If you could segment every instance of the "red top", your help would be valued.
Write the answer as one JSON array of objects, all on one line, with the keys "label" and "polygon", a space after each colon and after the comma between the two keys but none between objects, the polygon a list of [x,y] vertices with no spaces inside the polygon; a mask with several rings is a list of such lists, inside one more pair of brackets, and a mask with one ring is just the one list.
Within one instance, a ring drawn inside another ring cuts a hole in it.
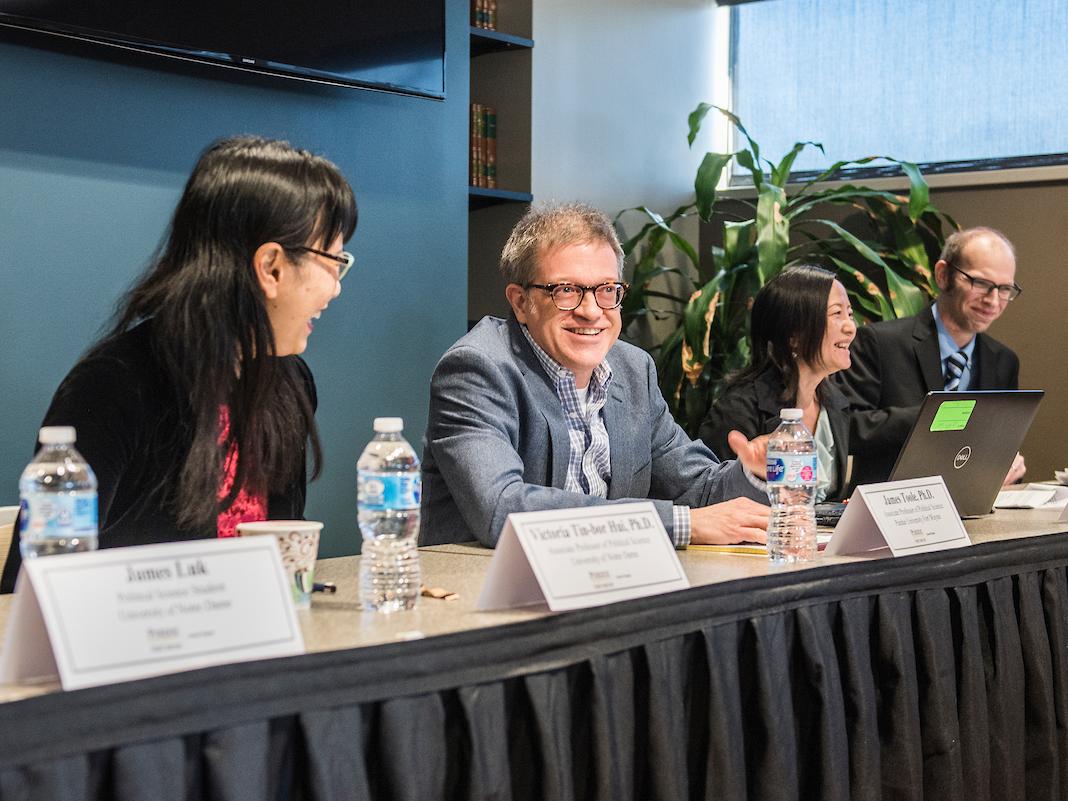
[{"label": "red top", "polygon": [[[243,487],[228,509],[220,511],[217,520],[217,536],[221,538],[236,536],[236,528],[239,523],[267,520],[267,502],[265,496],[252,495]],[[223,472],[217,497],[220,502],[230,493],[236,473],[238,462],[238,453],[236,445],[228,453],[224,459]],[[229,413],[228,406],[220,406],[219,414],[220,444],[224,442],[229,432]]]}]

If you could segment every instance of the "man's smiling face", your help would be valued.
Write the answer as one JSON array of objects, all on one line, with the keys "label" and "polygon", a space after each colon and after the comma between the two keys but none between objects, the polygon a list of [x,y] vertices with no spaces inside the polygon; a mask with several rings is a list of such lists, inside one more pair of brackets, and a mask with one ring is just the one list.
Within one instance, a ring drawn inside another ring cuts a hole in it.
[{"label": "man's smiling face", "polygon": [[[598,306],[592,292],[585,293],[579,306],[571,311],[562,311],[557,308],[548,292],[537,288],[524,289],[513,283],[508,288],[508,298],[519,322],[525,324],[534,340],[551,358],[574,373],[577,387],[587,387],[593,371],[602,361],[621,333],[621,313],[619,308],[605,310]],[[540,254],[535,284],[569,283],[589,287],[620,280],[617,258],[612,247],[602,242],[564,245]]]}]

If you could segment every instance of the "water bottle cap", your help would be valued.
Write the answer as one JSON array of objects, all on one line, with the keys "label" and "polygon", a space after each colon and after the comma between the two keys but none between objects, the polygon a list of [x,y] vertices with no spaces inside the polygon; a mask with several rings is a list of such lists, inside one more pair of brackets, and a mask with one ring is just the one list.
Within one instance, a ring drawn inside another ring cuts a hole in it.
[{"label": "water bottle cap", "polygon": [[803,416],[803,411],[798,408],[785,408],[780,411],[780,419],[785,421],[800,420]]},{"label": "water bottle cap", "polygon": [[373,426],[373,430],[377,433],[398,433],[403,431],[403,419],[399,417],[380,417],[374,419]]},{"label": "water bottle cap", "polygon": [[76,440],[76,431],[74,427],[70,426],[47,426],[40,429],[38,438],[41,443],[46,445],[51,444],[63,444],[74,443]]}]

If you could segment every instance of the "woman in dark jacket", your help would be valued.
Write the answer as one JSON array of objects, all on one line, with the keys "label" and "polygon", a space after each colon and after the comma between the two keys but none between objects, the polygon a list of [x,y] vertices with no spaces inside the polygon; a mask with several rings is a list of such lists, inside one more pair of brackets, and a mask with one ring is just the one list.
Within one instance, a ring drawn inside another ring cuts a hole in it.
[{"label": "woman in dark jacket", "polygon": [[[307,446],[311,448],[314,478],[322,459],[314,417],[316,398],[313,377],[301,357],[315,321],[340,290],[340,280],[354,260],[340,248],[355,230],[357,215],[353,190],[331,162],[279,141],[242,137],[217,142],[203,153],[187,183],[158,256],[120,303],[111,330],[83,356],[60,384],[42,424],[75,426],[78,448],[98,477],[100,548],[232,535],[237,523],[257,519],[302,517],[304,508]],[[22,559],[16,535],[5,566],[0,591],[11,592]]]},{"label": "woman in dark jacket", "polygon": [[699,437],[723,459],[730,455],[726,435],[735,428],[750,438],[771,432],[780,424],[779,413],[782,408],[802,408],[804,424],[815,436],[819,464],[817,500],[838,500],[848,490],[848,404],[829,376],[850,366],[849,346],[857,333],[851,306],[843,285],[835,279],[833,273],[819,267],[802,265],[786,269],[766,284],[757,295],[751,311],[751,364],[732,379],[701,425]]}]

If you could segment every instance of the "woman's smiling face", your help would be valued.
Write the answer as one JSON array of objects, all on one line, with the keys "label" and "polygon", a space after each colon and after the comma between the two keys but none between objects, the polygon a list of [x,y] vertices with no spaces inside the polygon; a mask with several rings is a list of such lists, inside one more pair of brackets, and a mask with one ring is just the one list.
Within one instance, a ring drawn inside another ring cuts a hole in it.
[{"label": "woman's smiling face", "polygon": [[849,348],[856,334],[856,326],[851,305],[844,287],[839,281],[834,280],[828,296],[826,328],[820,350],[820,364],[811,367],[827,374],[847,369],[851,366],[851,358]]},{"label": "woman's smiling face", "polygon": [[[292,260],[284,253],[280,256],[287,261],[278,285],[277,296],[267,302],[267,309],[274,336],[276,356],[298,355],[305,351],[316,320],[341,290],[338,264],[327,258],[313,253],[302,252],[300,256]],[[340,236],[329,247],[316,247],[332,254],[340,253],[343,244]]]}]

